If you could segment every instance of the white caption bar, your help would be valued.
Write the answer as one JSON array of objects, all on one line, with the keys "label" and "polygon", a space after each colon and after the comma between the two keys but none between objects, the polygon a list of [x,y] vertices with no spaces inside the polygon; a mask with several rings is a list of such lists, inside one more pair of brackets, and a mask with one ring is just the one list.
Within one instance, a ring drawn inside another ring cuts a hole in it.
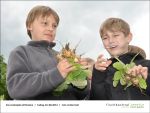
[{"label": "white caption bar", "polygon": [[31,112],[39,113],[45,112],[43,113],[57,113],[66,112],[72,113],[76,112],[85,113],[102,113],[106,112],[115,113],[130,113],[128,112],[137,113],[149,113],[150,111],[149,104],[150,106],[150,101],[18,101],[14,100],[16,101],[1,101],[1,113],[33,113]]}]

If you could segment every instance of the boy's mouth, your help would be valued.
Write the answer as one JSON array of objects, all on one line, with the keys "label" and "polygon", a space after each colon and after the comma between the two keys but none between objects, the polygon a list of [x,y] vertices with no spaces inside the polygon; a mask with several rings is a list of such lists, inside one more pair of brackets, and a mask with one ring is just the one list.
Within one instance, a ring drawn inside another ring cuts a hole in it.
[{"label": "boy's mouth", "polygon": [[113,49],[117,47],[117,45],[109,45],[111,46],[107,46],[106,49]]},{"label": "boy's mouth", "polygon": [[43,34],[50,37],[54,36],[51,34]]}]

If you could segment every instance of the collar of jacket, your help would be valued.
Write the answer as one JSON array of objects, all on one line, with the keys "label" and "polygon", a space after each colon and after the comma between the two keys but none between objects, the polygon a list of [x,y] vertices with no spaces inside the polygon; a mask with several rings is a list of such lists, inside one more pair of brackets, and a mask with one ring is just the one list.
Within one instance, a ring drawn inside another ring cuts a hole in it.
[{"label": "collar of jacket", "polygon": [[46,40],[42,40],[40,41],[30,41],[29,40],[28,45],[36,47],[41,47],[52,48],[57,44],[53,42],[44,41]]},{"label": "collar of jacket", "polygon": [[137,46],[131,45],[128,46],[128,51],[129,53],[133,53],[137,54],[138,53],[145,59],[146,59],[146,55],[145,51],[141,48]]},{"label": "collar of jacket", "polygon": [[[133,53],[128,52],[128,53],[122,55],[118,57],[122,62],[126,64],[129,63],[131,63],[129,62],[133,59],[132,58],[137,54]],[[144,59],[141,54],[138,54],[135,59],[134,61]],[[109,59],[113,61],[112,64],[116,62],[117,60],[115,58],[111,58]]]}]

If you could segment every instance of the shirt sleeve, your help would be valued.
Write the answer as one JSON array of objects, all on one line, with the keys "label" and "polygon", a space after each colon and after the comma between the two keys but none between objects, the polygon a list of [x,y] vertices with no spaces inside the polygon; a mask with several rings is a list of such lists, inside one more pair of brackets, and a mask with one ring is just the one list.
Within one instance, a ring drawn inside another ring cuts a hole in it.
[{"label": "shirt sleeve", "polygon": [[107,98],[105,90],[105,84],[106,72],[105,71],[103,72],[99,71],[94,68],[93,71],[92,79],[91,86],[90,96],[90,100],[106,100]]},{"label": "shirt sleeve", "polygon": [[24,99],[36,96],[43,93],[52,91],[55,88],[61,83],[65,80],[64,79],[60,74],[60,73],[56,67],[53,68],[43,72],[32,72],[31,69],[30,64],[28,60],[28,58],[26,54],[23,50],[24,49],[19,48],[11,52],[9,57],[7,69],[7,87],[10,97],[14,99]]}]

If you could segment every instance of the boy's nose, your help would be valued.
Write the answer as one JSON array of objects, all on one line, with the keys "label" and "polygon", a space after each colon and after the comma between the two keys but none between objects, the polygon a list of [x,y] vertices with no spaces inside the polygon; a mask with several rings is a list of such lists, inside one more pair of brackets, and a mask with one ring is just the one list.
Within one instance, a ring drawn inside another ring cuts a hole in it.
[{"label": "boy's nose", "polygon": [[53,31],[54,30],[53,26],[48,26],[48,28],[47,28],[49,31]]},{"label": "boy's nose", "polygon": [[113,37],[109,37],[109,42],[112,43],[113,41]]}]

